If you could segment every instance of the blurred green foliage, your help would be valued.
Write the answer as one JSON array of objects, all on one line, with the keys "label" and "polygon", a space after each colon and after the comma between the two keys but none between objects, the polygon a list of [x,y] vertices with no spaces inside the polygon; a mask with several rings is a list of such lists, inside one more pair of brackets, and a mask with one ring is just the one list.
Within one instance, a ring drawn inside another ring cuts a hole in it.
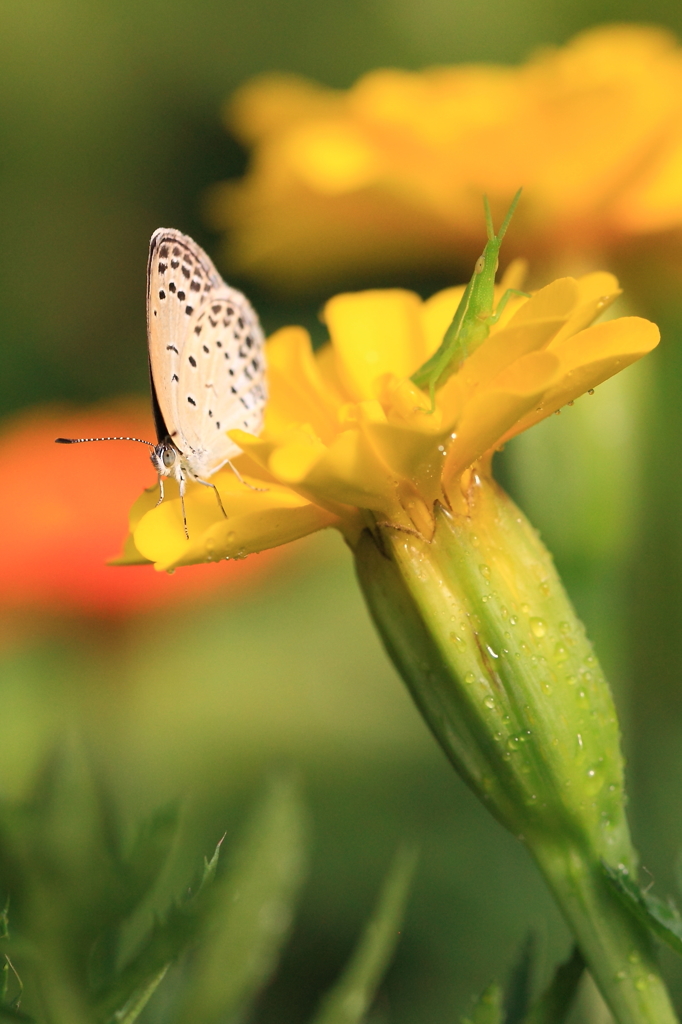
[{"label": "blurred green foliage", "polygon": [[[418,841],[423,853],[403,936],[371,1020],[451,1022],[494,975],[503,979],[529,926],[537,928],[544,957],[534,985],[541,987],[569,945],[566,931],[523,849],[490,819],[455,777],[429,738],[371,632],[346,556],[335,536],[300,543],[261,593],[135,620],[125,629],[74,621],[2,652],[0,667],[0,797],[24,800],[55,737],[76,727],[97,756],[126,829],[174,797],[187,798],[184,850],[167,869],[165,894],[180,891],[205,851],[215,846],[221,823],[238,817],[273,763],[293,764],[301,774],[314,825],[310,875],[281,965],[254,1010],[257,1024],[308,1020],[343,968],[395,845],[402,837]],[[562,41],[583,27],[608,20],[654,21],[682,32],[682,8],[671,0],[578,0],[571,5],[537,0],[324,0],[196,0],[192,5],[175,0],[26,0],[0,9],[0,239],[0,415],[40,401],[87,401],[146,388],[144,275],[148,237],[161,223],[189,232],[212,253],[216,244],[201,222],[201,193],[212,182],[241,173],[246,157],[220,125],[220,104],[245,77],[271,69],[296,71],[341,87],[374,66],[418,67],[437,62],[522,59],[535,46]],[[673,863],[682,844],[682,478],[678,467],[682,433],[682,310],[678,295],[641,287],[630,302],[663,325],[663,345],[650,362],[513,444],[500,459],[500,472],[549,543],[614,681],[625,724],[635,838],[664,893],[674,887]],[[289,306],[236,281],[251,293],[268,330],[292,321],[314,327],[321,296]],[[155,1022],[180,994],[180,981],[169,975],[145,1012]],[[73,814],[59,823],[73,844],[84,820]],[[668,974],[679,1003],[682,996],[682,971],[671,961]],[[597,1020],[587,989],[576,1020]],[[38,451],[36,489],[21,500],[40,501]],[[126,941],[141,941],[144,922],[137,924]],[[448,282],[413,282],[424,292]]]},{"label": "blurred green foliage", "polygon": [[[132,1024],[149,1005],[147,1019],[186,1024],[216,1024],[243,1019],[274,969],[294,915],[308,847],[305,814],[297,786],[284,777],[274,778],[237,838],[229,841],[225,868],[224,835],[198,877],[179,899],[163,885],[166,862],[184,846],[177,805],[160,808],[141,823],[131,843],[125,844],[107,787],[75,743],[62,746],[47,763],[30,800],[0,804],[0,834],[3,883],[9,892],[0,919],[0,950],[5,960],[0,987],[0,1019],[20,1021],[50,1021],[57,1024],[99,1021],[103,1024]],[[394,950],[415,865],[415,853],[402,849],[395,858],[374,911],[344,973],[329,994],[312,1024],[362,1024]],[[136,942],[131,940],[131,923],[138,923],[152,892],[168,901],[162,913],[155,915]],[[172,1001],[153,999],[171,969],[176,974]]]}]

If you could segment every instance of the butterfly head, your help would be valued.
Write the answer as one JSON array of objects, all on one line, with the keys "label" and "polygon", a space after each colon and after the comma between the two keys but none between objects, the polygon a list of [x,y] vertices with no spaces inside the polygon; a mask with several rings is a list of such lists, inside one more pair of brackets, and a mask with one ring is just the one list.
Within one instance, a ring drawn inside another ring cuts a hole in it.
[{"label": "butterfly head", "polygon": [[180,471],[180,456],[178,451],[170,440],[170,438],[155,445],[150,455],[151,461],[155,469],[160,476],[169,476],[177,478]]}]

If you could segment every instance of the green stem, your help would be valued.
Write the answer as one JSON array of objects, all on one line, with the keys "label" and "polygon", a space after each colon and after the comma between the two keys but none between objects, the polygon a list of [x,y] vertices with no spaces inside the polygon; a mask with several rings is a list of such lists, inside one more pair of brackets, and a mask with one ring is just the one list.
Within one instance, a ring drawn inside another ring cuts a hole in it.
[{"label": "green stem", "polygon": [[576,938],[592,975],[619,1024],[674,1024],[678,1022],[653,954],[651,940],[646,932],[620,902],[605,880],[599,864],[576,847],[562,845],[553,847],[537,846],[532,852]]}]

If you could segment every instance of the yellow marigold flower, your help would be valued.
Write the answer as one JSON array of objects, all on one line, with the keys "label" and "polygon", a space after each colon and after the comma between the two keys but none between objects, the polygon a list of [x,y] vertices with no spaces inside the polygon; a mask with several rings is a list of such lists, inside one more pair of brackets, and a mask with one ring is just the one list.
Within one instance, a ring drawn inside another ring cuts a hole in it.
[{"label": "yellow marigold flower", "polygon": [[[229,518],[224,519],[210,490],[190,482],[186,497],[189,543],[185,537],[179,497],[155,507],[157,489],[145,493],[133,509],[124,562],[152,561],[158,569],[248,555],[289,541],[327,526],[337,526],[354,545],[368,518],[431,539],[434,529],[435,504],[466,512],[466,494],[472,471],[487,475],[490,455],[510,438],[555,411],[651,350],[659,341],[658,329],[645,319],[627,317],[589,326],[620,292],[615,277],[599,271],[577,279],[561,278],[529,297],[514,297],[486,339],[437,393],[436,407],[431,413],[429,398],[409,378],[436,351],[464,291],[461,287],[446,289],[424,302],[413,292],[397,289],[340,294],[330,300],[323,311],[331,341],[314,355],[305,329],[286,326],[270,338],[267,347],[270,398],[260,438],[236,430],[229,433],[245,454],[235,463],[251,487],[245,486],[228,468],[213,476]],[[497,288],[498,298],[513,282],[514,267]]]},{"label": "yellow marigold flower", "polygon": [[562,48],[541,50],[522,66],[467,65],[434,68],[416,73],[389,68],[365,74],[349,91],[335,91],[295,77],[271,76],[255,80],[238,91],[226,112],[230,128],[254,151],[250,171],[242,181],[218,184],[209,198],[209,216],[215,228],[230,232],[225,256],[233,268],[283,288],[308,285],[344,273],[363,274],[369,270],[450,268],[455,254],[470,256],[478,245],[481,193],[489,194],[494,212],[502,213],[520,184],[526,197],[509,236],[508,250],[540,255],[604,251],[624,238],[682,226],[682,51],[668,32],[657,28],[617,25],[588,30]]}]

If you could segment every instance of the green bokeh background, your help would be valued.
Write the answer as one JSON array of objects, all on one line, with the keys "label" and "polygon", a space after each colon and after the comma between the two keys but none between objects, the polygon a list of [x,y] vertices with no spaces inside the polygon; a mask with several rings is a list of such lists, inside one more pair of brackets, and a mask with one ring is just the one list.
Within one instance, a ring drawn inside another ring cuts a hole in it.
[{"label": "green bokeh background", "polygon": [[[97,623],[66,623],[2,653],[0,665],[0,796],[19,797],[55,734],[79,728],[103,763],[128,821],[172,795],[187,798],[194,846],[201,854],[235,820],[267,771],[282,762],[298,769],[313,813],[313,868],[291,945],[256,1014],[258,1024],[303,1021],[343,962],[398,840],[406,836],[422,846],[421,863],[398,956],[376,1005],[375,1020],[451,1022],[492,976],[504,978],[529,927],[539,933],[546,972],[568,948],[569,938],[524,849],[496,825],[452,773],[423,726],[372,633],[340,539],[327,534],[297,545],[265,586],[203,605],[144,617],[115,632]],[[242,173],[246,156],[221,127],[220,106],[232,89],[254,73],[291,70],[342,88],[376,65],[416,68],[439,62],[521,60],[537,45],[563,42],[581,28],[615,19],[664,24],[682,34],[682,6],[661,0],[566,4],[553,0],[143,0],[25,0],[0,6],[0,416],[53,399],[80,403],[147,390],[143,278],[149,235],[159,225],[179,227],[214,253],[218,245],[201,220],[201,196],[211,182]],[[661,893],[675,890],[676,859],[682,844],[682,488],[679,453],[682,440],[682,305],[678,296],[644,287],[645,268],[629,267],[630,309],[659,320],[664,343],[653,357],[509,447],[500,460],[500,476],[544,534],[614,683],[624,727],[635,839]],[[292,322],[314,323],[321,295],[286,306],[242,280],[270,329]],[[675,997],[682,1004],[682,969],[665,961]],[[36,488],[18,500],[40,501],[40,467],[36,464]],[[584,1003],[580,1020],[602,1019]]]}]

